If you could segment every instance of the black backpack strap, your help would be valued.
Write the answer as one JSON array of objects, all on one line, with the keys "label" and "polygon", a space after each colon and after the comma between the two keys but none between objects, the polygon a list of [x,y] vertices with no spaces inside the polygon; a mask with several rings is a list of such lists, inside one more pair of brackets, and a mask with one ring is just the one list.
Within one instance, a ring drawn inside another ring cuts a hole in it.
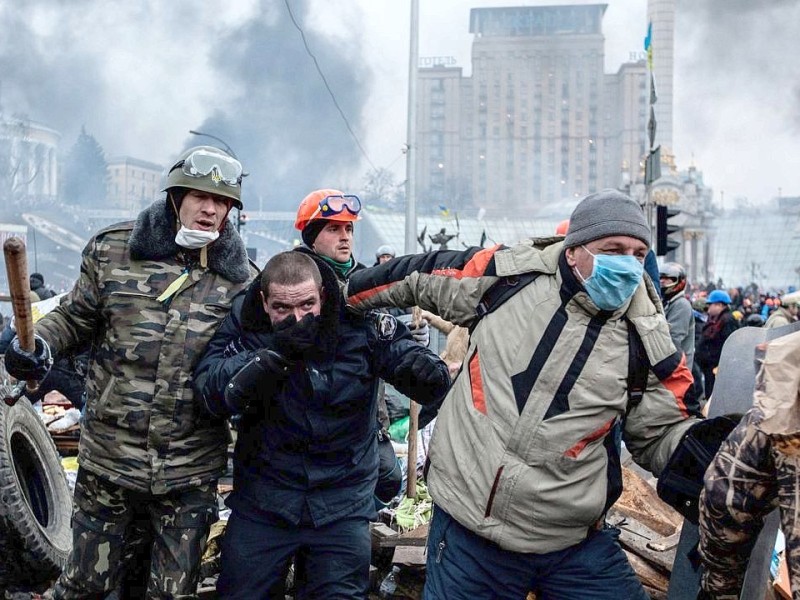
[{"label": "black backpack strap", "polygon": [[628,379],[627,377],[628,389],[628,405],[626,413],[641,402],[647,385],[650,367],[648,358],[641,338],[632,322],[626,318],[628,326],[629,358]]},{"label": "black backpack strap", "polygon": [[503,277],[492,285],[484,294],[476,308],[476,313],[479,320],[496,309],[515,294],[523,288],[534,281],[541,273],[539,272],[529,272],[518,275],[514,275]]}]

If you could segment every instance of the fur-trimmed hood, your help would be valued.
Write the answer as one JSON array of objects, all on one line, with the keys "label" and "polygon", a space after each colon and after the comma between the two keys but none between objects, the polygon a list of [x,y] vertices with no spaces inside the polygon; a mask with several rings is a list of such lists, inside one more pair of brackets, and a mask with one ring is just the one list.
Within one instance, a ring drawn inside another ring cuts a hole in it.
[{"label": "fur-trimmed hood", "polygon": [[[198,251],[188,251],[175,243],[175,216],[165,197],[156,201],[139,214],[133,226],[129,242],[132,258],[139,260],[159,260],[175,256],[180,252],[200,252]],[[231,223],[225,223],[218,239],[208,245],[208,267],[211,271],[219,274],[234,283],[242,283],[248,280],[250,274],[249,262],[243,241]]]}]

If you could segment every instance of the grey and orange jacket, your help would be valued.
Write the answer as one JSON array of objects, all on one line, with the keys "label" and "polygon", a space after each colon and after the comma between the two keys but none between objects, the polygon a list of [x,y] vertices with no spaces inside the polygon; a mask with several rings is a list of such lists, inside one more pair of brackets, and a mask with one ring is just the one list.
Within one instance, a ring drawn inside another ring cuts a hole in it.
[{"label": "grey and orange jacket", "polygon": [[800,380],[800,331],[776,339],[768,344],[763,363],[759,372],[753,406],[723,444],[706,473],[704,489],[700,498],[700,553],[705,568],[702,587],[715,598],[738,598],[750,554],[767,514],[777,507],[780,513],[781,528],[786,538],[786,554],[793,597],[800,595],[800,521],[797,516],[800,485]]},{"label": "grey and orange jacket", "polygon": [[[598,310],[565,262],[562,243],[546,238],[486,249],[475,248],[402,257],[353,275],[344,291],[348,304],[358,309],[387,305],[417,305],[461,326],[474,326],[465,362],[439,413],[429,456],[428,485],[435,502],[467,528],[510,551],[544,553],[563,549],[583,541],[621,489],[617,451],[611,432],[624,418],[624,441],[637,463],[658,474],[688,428],[695,422],[690,416],[696,407],[685,405],[684,395],[693,381],[682,354],[673,346],[655,286],[646,277],[628,302],[616,312]],[[640,403],[628,407],[629,325],[636,328],[650,364],[649,380]],[[476,309],[487,290],[500,278],[532,272],[541,274],[491,313],[479,318]]]},{"label": "grey and orange jacket", "polygon": [[[162,199],[142,211],[135,222],[122,223],[102,230],[91,239],[83,251],[80,276],[72,290],[55,309],[37,322],[35,332],[46,340],[57,355],[92,339],[94,347],[86,384],[87,400],[82,423],[79,457],[81,467],[129,489],[157,494],[183,489],[212,481],[225,472],[228,435],[224,419],[209,419],[196,405],[191,381],[192,371],[205,347],[228,312],[233,299],[257,273],[255,267],[250,266],[242,240],[230,225],[224,227],[219,238],[208,248],[208,267],[199,265],[199,252],[187,252],[175,244],[174,215]],[[188,276],[175,293],[161,302],[159,297],[185,272]]]}]

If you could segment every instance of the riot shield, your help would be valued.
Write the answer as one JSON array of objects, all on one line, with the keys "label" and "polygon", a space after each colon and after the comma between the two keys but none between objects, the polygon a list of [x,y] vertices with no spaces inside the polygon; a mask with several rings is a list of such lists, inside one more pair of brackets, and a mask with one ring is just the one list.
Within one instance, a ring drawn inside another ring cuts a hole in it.
[{"label": "riot shield", "polygon": [[[758,363],[757,358],[765,342],[800,330],[800,322],[774,329],[744,327],[734,332],[726,341],[722,350],[717,376],[709,409],[709,417],[744,413],[752,407]],[[701,567],[697,547],[699,540],[698,526],[684,520],[670,579],[667,600],[695,600],[700,589]],[[763,600],[779,521],[776,510],[768,516],[751,555],[740,596],[740,600]]]}]

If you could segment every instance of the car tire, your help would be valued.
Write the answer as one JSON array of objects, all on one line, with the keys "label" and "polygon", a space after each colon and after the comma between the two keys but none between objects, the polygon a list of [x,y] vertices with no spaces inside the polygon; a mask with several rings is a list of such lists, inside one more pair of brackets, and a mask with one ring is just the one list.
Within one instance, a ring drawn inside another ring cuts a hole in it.
[{"label": "car tire", "polygon": [[0,401],[0,566],[0,589],[39,585],[57,578],[66,561],[72,544],[70,523],[72,496],[54,443],[42,421],[27,399],[23,397],[12,407]]}]

